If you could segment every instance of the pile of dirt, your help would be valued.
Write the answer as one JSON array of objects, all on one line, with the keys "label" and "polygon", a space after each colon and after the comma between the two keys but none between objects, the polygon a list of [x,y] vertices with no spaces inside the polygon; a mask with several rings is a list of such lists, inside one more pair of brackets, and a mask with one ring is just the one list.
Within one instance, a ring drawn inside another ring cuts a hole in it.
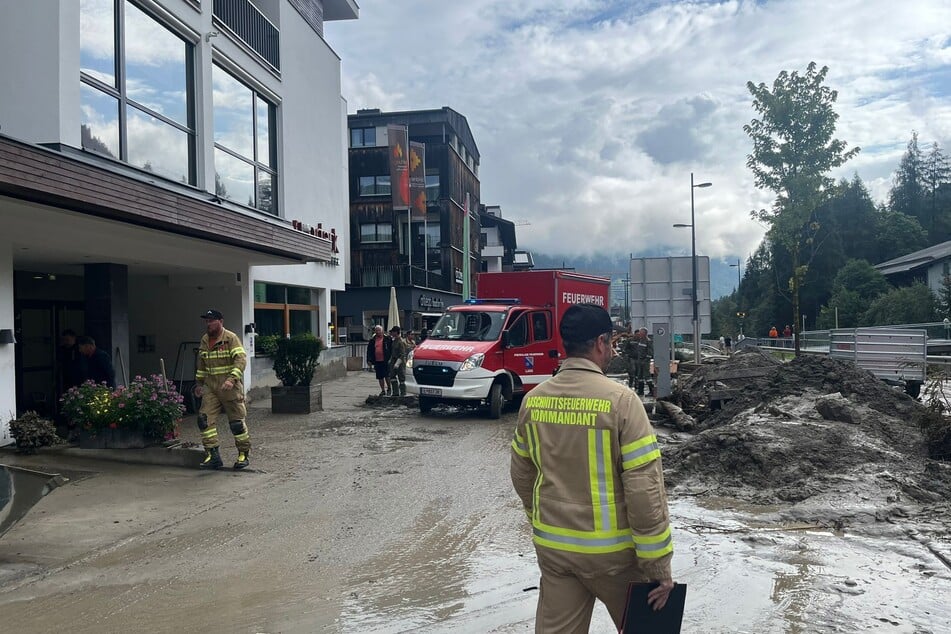
[{"label": "pile of dirt", "polygon": [[[909,500],[931,504],[951,496],[951,465],[930,459],[951,449],[951,432],[947,418],[930,410],[852,363],[823,357],[803,356],[784,364],[758,351],[743,351],[718,367],[701,369],[682,382],[672,399],[697,421],[695,434],[680,434],[665,450],[665,467],[669,484],[762,503],[812,501],[827,509],[881,508]],[[710,397],[732,394],[719,410],[709,407]]]}]

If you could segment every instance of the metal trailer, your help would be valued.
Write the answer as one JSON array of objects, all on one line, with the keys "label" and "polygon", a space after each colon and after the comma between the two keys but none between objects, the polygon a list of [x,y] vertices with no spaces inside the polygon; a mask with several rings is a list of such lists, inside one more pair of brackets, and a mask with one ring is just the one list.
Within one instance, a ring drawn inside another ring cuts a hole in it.
[{"label": "metal trailer", "polygon": [[856,328],[830,330],[829,351],[830,357],[852,361],[859,367],[869,371],[877,377],[891,384],[903,387],[910,396],[917,398],[926,379],[927,369],[927,332],[921,329]]}]

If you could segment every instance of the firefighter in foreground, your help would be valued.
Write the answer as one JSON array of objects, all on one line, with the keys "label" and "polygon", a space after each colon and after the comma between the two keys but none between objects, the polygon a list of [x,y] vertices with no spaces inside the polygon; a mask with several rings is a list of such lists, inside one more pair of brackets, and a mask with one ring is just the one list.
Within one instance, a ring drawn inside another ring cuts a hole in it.
[{"label": "firefighter in foreground", "polygon": [[512,445],[511,478],[532,524],[534,541],[541,577],[535,631],[539,633],[588,633],[595,598],[602,600],[619,629],[624,615],[628,584],[632,581],[660,583],[647,595],[650,606],[657,611],[663,607],[674,585],[671,573],[672,539],[658,442],[640,400],[633,392],[603,375],[612,357],[612,324],[608,313],[597,305],[585,304],[569,307],[559,328],[567,355],[560,372],[531,391],[523,400]]},{"label": "firefighter in foreground", "polygon": [[209,310],[200,317],[206,322],[206,333],[201,339],[197,362],[195,395],[203,397],[197,422],[206,456],[200,467],[204,469],[217,469],[224,465],[220,456],[217,426],[217,419],[222,410],[227,416],[238,453],[233,469],[242,469],[249,466],[250,438],[245,421],[246,411],[243,381],[243,374],[247,364],[247,356],[239,336],[223,327],[223,314],[216,310]]}]

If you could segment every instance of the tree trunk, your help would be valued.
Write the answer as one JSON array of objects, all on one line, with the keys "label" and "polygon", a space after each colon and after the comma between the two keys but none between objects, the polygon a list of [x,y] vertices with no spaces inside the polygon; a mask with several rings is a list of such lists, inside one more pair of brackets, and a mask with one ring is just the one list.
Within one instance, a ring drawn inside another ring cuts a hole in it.
[{"label": "tree trunk", "polygon": [[793,264],[792,289],[793,314],[794,353],[797,358],[800,354],[800,323],[799,318],[800,302],[799,291],[801,282],[800,277],[801,274],[799,249],[798,245],[792,250]]}]

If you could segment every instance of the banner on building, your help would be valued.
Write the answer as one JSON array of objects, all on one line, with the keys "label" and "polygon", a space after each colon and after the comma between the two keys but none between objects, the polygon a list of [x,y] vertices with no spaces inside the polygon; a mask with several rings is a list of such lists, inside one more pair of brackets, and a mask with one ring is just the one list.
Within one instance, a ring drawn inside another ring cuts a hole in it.
[{"label": "banner on building", "polygon": [[425,144],[416,142],[410,142],[409,174],[409,178],[411,197],[411,203],[413,215],[421,218],[425,218],[427,209],[426,184]]},{"label": "banner on building", "polygon": [[408,135],[406,127],[390,125],[388,129],[389,151],[389,161],[393,208],[397,210],[408,210],[410,206],[410,187]]}]

